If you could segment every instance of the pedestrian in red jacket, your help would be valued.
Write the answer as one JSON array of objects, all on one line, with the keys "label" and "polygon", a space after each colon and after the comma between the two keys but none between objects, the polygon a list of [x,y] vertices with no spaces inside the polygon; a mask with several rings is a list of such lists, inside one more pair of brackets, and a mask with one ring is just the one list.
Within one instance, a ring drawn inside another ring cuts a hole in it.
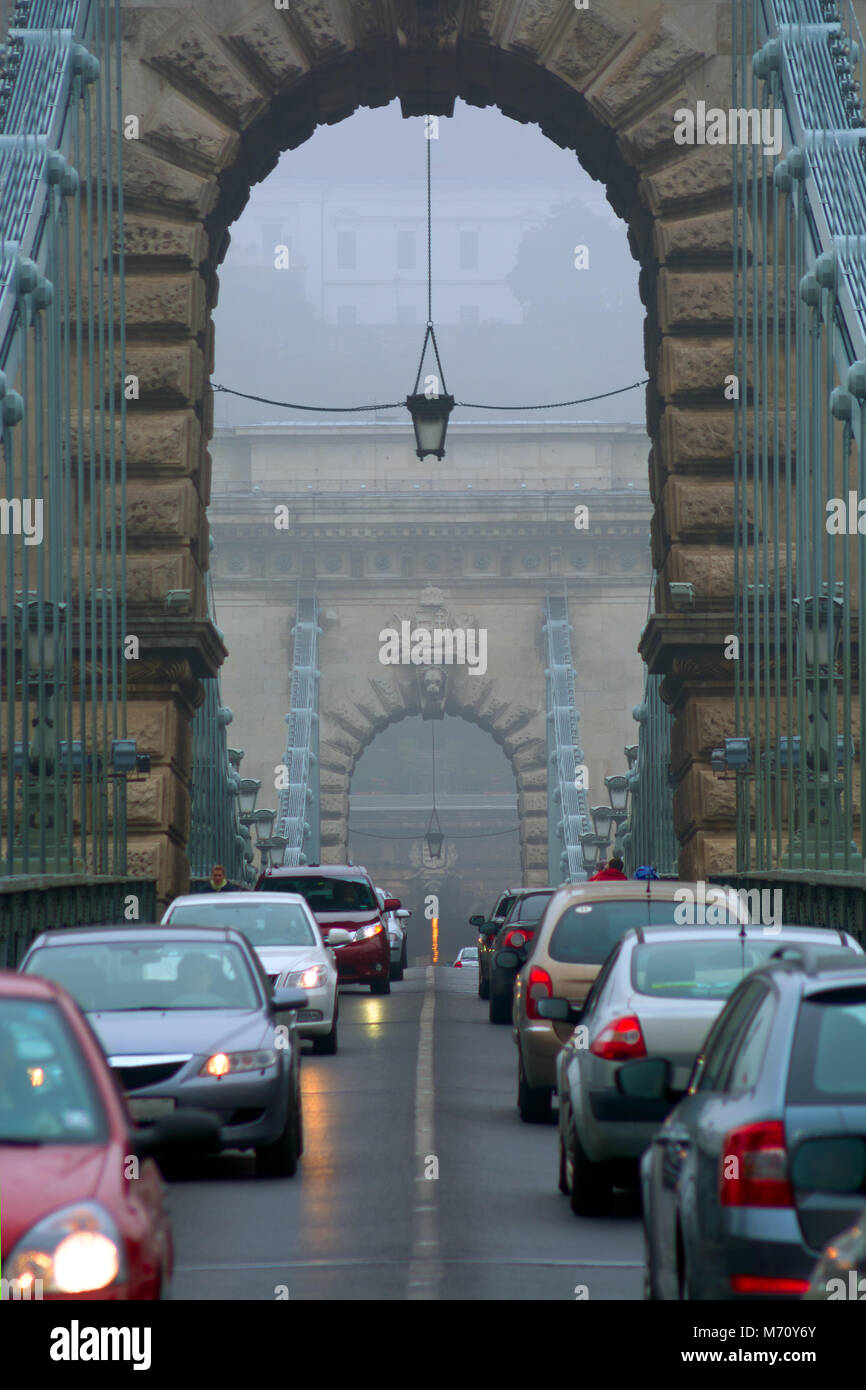
[{"label": "pedestrian in red jacket", "polygon": [[624,861],[619,856],[614,856],[609,861],[606,867],[594,874],[589,881],[623,880],[627,878],[624,872]]}]

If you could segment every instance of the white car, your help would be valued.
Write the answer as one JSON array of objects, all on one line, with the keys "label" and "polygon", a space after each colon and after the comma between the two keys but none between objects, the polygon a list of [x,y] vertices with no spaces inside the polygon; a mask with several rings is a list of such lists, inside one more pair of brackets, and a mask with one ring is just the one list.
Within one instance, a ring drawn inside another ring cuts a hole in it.
[{"label": "white car", "polygon": [[395,909],[387,909],[385,903],[397,901],[381,887],[376,887],[375,891],[383,922],[389,935],[390,961],[390,973],[389,977],[391,981],[401,981],[408,963],[407,931],[404,922],[412,915],[411,911],[400,906]]},{"label": "white car", "polygon": [[[222,891],[176,897],[164,915],[162,925],[232,926],[244,935],[254,950],[274,989],[299,988],[308,995],[308,1006],[297,1013],[297,1033],[312,1040],[314,1053],[333,1054],[337,1052],[339,1011],[336,961],[333,950],[324,944],[318,924],[304,898],[300,894]],[[351,939],[348,932],[332,929],[330,935],[331,946],[343,945]]]},{"label": "white car", "polygon": [[461,948],[453,963],[453,968],[464,968],[462,967],[477,969],[479,964],[478,955],[478,948],[475,946]]}]

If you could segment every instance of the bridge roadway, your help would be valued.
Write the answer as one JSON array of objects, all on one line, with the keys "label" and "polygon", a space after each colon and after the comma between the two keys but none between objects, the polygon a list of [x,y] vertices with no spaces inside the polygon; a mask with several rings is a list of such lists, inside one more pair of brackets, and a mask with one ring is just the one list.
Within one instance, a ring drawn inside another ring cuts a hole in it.
[{"label": "bridge roadway", "polygon": [[[574,1300],[581,1285],[590,1301],[640,1299],[642,1292],[643,1242],[637,1196],[619,1192],[611,1215],[603,1219],[576,1219],[557,1187],[557,1127],[522,1125],[517,1114],[515,1050],[509,1027],[490,1025],[474,971],[460,972],[447,967],[413,966],[385,998],[351,986],[341,991],[340,1052],[332,1058],[305,1053],[302,1066],[305,1151],[294,1179],[256,1179],[251,1155],[227,1154],[175,1172],[168,1188],[176,1245],[175,1299],[307,1300],[514,1299]],[[438,1177],[425,1178],[429,1155],[438,1160]]]}]

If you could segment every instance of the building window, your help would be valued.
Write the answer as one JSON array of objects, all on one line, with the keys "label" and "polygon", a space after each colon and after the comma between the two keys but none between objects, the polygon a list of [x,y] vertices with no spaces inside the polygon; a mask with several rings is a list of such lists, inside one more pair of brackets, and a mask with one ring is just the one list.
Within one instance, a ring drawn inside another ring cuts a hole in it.
[{"label": "building window", "polygon": [[461,270],[478,270],[479,259],[478,232],[474,231],[461,231],[459,237],[459,264]]},{"label": "building window", "polygon": [[479,324],[479,307],[476,305],[461,305],[459,312],[460,322],[464,324]]},{"label": "building window", "polygon": [[397,231],[397,270],[412,270],[416,269],[417,249],[417,240],[415,231]]},{"label": "building window", "polygon": [[355,325],[357,322],[357,306],[353,304],[345,305],[337,305],[337,323],[340,325]]},{"label": "building window", "polygon": [[342,230],[337,233],[336,249],[337,253],[337,268],[343,270],[356,270],[356,233],[351,230]]},{"label": "building window", "polygon": [[417,312],[415,306],[411,305],[401,305],[397,307],[397,324],[414,325],[417,321]]}]

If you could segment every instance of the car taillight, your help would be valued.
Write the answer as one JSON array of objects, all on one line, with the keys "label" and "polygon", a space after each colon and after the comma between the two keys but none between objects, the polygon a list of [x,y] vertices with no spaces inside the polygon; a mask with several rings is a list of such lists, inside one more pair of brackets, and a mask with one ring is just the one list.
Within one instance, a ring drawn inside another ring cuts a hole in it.
[{"label": "car taillight", "polygon": [[811,1282],[807,1279],[798,1279],[786,1277],[740,1276],[730,1276],[730,1284],[732,1292],[747,1295],[762,1294],[800,1296],[809,1290]]},{"label": "car taillight", "polygon": [[630,1060],[646,1056],[646,1048],[639,1020],[636,1015],[626,1015],[615,1020],[604,1027],[595,1039],[589,1049],[593,1055],[609,1061]]},{"label": "car taillight", "polygon": [[503,940],[503,948],[521,949],[530,938],[530,934],[522,930],[512,930],[507,932]]},{"label": "car taillight", "polygon": [[538,966],[531,966],[526,988],[526,1008],[527,1018],[536,1019],[540,1017],[537,1011],[537,1000],[551,998],[553,994],[553,983],[547,971]]},{"label": "car taillight", "polygon": [[784,1126],[781,1121],[769,1121],[740,1127],[729,1132],[725,1138],[720,1159],[719,1180],[719,1201],[722,1206],[790,1207],[794,1205],[792,1189],[788,1178]]}]

